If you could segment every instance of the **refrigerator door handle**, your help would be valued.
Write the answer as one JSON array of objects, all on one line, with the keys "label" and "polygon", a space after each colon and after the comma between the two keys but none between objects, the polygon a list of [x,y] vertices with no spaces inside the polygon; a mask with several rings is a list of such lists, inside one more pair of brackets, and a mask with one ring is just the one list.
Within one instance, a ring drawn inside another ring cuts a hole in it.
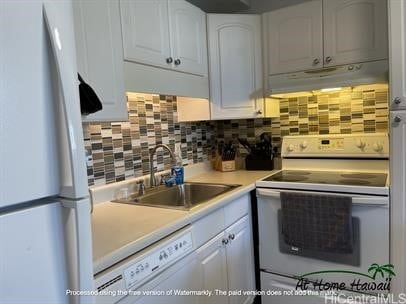
[{"label": "refrigerator door handle", "polygon": [[62,116],[61,129],[61,137],[66,139],[61,141],[62,169],[60,196],[65,198],[76,199],[88,196],[87,176],[82,125],[80,110],[79,97],[77,81],[77,73],[76,54],[73,30],[73,12],[64,6],[63,14],[58,12],[61,11],[60,4],[47,1],[43,3],[43,12],[52,48],[52,52],[55,58],[56,68],[60,90],[60,97],[62,104],[60,110]]},{"label": "refrigerator door handle", "polygon": [[[69,232],[72,234],[68,237],[69,243],[67,249],[70,250],[71,262],[70,276],[74,283],[72,287],[76,288],[81,291],[95,291],[93,277],[92,244],[90,206],[90,200],[86,198],[87,199],[75,200],[61,200],[63,207],[70,209],[76,228]],[[71,303],[72,302],[76,304],[94,304],[94,296],[82,295],[79,296],[73,296]]]}]

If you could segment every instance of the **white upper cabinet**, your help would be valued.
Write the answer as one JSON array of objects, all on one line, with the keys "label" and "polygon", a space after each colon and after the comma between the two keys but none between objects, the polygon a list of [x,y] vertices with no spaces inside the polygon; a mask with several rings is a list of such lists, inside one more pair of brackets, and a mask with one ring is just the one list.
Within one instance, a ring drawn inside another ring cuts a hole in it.
[{"label": "white upper cabinet", "polygon": [[205,13],[198,8],[190,4],[184,0],[139,0],[135,1],[127,0],[121,0],[120,3],[123,37],[124,55],[125,60],[134,62],[203,76],[207,76],[207,56],[206,33]]},{"label": "white upper cabinet", "polygon": [[261,23],[259,15],[240,15],[208,14],[208,32],[210,79],[210,97],[211,119],[252,118],[263,117],[262,63],[261,44]]},{"label": "white upper cabinet", "polygon": [[98,1],[73,1],[75,25],[75,33],[78,71],[86,82],[93,88],[103,104],[103,110],[87,116],[84,121],[101,121],[128,120],[128,116],[124,86],[122,44],[121,35],[119,6],[117,1],[100,0]]},{"label": "white upper cabinet", "polygon": [[268,13],[264,15],[264,26],[267,31],[266,44],[268,55],[268,68],[271,74],[277,74],[305,70],[322,67],[323,63],[323,44],[322,21],[322,0],[317,0]]},{"label": "white upper cabinet", "polygon": [[280,9],[264,14],[265,42],[265,47],[268,75],[273,75],[340,65],[386,59],[388,55],[387,44],[387,9],[385,0],[314,0],[300,4]]},{"label": "white upper cabinet", "polygon": [[173,62],[176,70],[193,73],[199,75],[207,75],[207,48],[206,25],[206,15],[198,8],[185,1],[169,1],[170,23],[170,27],[172,35],[172,50]]},{"label": "white upper cabinet", "polygon": [[168,11],[168,5],[167,1],[157,0],[139,0],[135,1],[129,0],[121,0],[120,3],[122,23],[123,38],[124,56],[126,60],[145,63],[156,66],[167,67],[171,66],[170,57],[171,58]]},{"label": "white upper cabinet", "polygon": [[381,0],[323,0],[324,49],[325,65],[332,66],[344,64],[371,61],[388,58],[387,20],[387,1]]},{"label": "white upper cabinet", "polygon": [[389,19],[390,47],[390,89],[391,99],[390,104],[391,110],[406,109],[406,39],[405,41],[406,33],[406,1],[391,0],[389,3],[389,13],[390,21]]}]

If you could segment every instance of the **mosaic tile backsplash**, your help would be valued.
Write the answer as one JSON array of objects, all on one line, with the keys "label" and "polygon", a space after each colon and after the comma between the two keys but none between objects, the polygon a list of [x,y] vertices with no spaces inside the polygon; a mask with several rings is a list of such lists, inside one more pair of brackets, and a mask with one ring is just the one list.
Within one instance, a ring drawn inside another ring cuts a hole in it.
[{"label": "mosaic tile backsplash", "polygon": [[[123,180],[127,178],[145,175],[149,173],[149,149],[161,143],[169,145],[174,152],[176,143],[180,143],[183,165],[205,161],[211,152],[213,132],[211,125],[207,122],[177,123],[176,97],[171,96],[144,94],[136,94],[130,93],[128,99],[129,122],[83,123],[85,145],[86,151],[89,156],[87,165],[89,186],[105,184]],[[172,166],[169,154],[159,148],[155,161],[155,167],[159,170],[168,169]]]},{"label": "mosaic tile backsplash", "polygon": [[388,89],[386,85],[378,85],[374,86],[369,86],[362,90],[359,89],[345,88],[337,92],[325,93],[316,94],[312,96],[300,96],[280,99],[280,117],[272,120],[271,134],[274,145],[280,146],[282,136],[290,135],[319,134],[339,134],[362,133],[388,132]]},{"label": "mosaic tile backsplash", "polygon": [[[232,141],[237,144],[237,137],[246,139],[253,144],[262,132],[271,133],[273,145],[279,148],[283,135],[382,132],[388,132],[388,89],[384,85],[360,90],[345,89],[332,93],[298,95],[280,99],[280,118],[273,118],[181,123],[177,123],[177,113],[176,96],[171,96],[128,93],[129,122],[83,123],[85,147],[89,156],[87,165],[89,185],[100,185],[144,175],[149,173],[149,149],[160,143],[168,144],[173,150],[176,142],[181,145],[181,156],[185,165],[209,160],[219,140]],[[155,166],[159,170],[170,169],[171,163],[169,155],[158,149]],[[240,145],[240,155],[246,155],[246,150]]]}]

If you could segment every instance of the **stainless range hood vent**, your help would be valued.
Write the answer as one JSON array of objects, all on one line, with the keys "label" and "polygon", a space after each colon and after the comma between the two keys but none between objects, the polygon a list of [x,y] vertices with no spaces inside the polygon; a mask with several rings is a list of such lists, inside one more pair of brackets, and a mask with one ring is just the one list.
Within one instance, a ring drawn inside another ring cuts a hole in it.
[{"label": "stainless range hood vent", "polygon": [[268,79],[268,86],[267,95],[294,92],[316,90],[327,88],[341,87],[361,85],[376,83],[387,83],[389,66],[388,60],[380,60],[376,61],[330,67],[312,70],[301,71],[283,74],[271,75]]},{"label": "stainless range hood vent", "polygon": [[244,11],[250,8],[250,0],[186,0],[189,2],[198,7],[207,13],[234,13]]}]

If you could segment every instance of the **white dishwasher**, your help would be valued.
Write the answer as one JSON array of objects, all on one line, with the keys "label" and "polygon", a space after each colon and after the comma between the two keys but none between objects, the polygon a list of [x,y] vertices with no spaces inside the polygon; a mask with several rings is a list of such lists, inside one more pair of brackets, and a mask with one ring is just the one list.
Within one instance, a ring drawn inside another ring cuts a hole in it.
[{"label": "white dishwasher", "polygon": [[175,295],[179,292],[193,290],[200,290],[202,285],[200,276],[195,276],[199,265],[194,247],[191,227],[188,226],[163,239],[152,245],[105,270],[95,276],[95,285],[97,289],[96,304],[111,304],[115,303],[124,304],[158,304],[162,303],[169,304],[173,303],[175,304],[182,303],[189,304],[198,303],[198,297],[193,296]]}]

